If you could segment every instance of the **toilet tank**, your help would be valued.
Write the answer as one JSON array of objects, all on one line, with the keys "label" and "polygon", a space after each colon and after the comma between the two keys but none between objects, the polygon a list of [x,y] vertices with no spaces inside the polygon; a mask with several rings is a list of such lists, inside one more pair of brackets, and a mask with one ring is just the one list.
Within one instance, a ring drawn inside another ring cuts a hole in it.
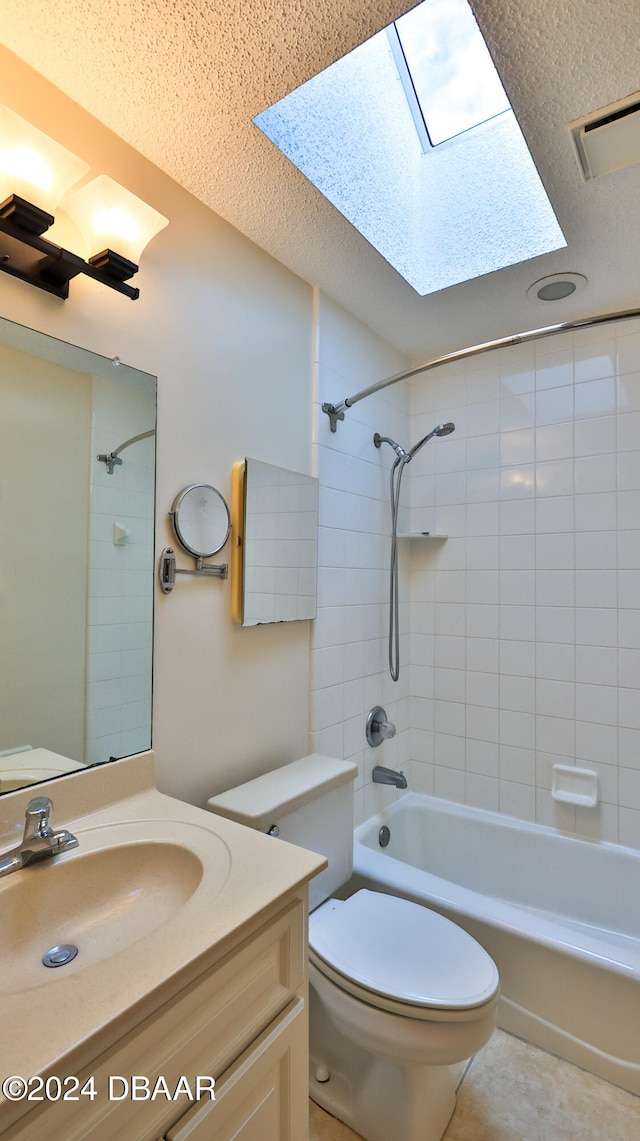
[{"label": "toilet tank", "polygon": [[330,866],[310,882],[310,909],[315,908],[351,877],[353,857],[353,791],[357,768],[355,764],[318,754],[313,754],[256,778],[208,800],[207,807],[212,812],[266,833],[276,826],[281,839],[326,856]]}]

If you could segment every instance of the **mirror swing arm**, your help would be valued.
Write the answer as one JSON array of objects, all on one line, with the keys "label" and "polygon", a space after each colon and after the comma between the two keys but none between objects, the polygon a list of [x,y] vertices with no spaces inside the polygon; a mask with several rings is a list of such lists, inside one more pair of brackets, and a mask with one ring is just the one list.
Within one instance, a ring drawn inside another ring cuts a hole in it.
[{"label": "mirror swing arm", "polygon": [[160,557],[160,582],[163,593],[168,594],[172,591],[178,574],[196,576],[215,577],[227,580],[228,574],[228,564],[206,564],[201,556],[196,556],[196,567],[192,569],[177,568],[175,552],[172,547],[164,547]]},{"label": "mirror swing arm", "polygon": [[176,497],[169,513],[177,540],[185,551],[195,558],[195,568],[177,568],[175,549],[168,546],[164,548],[160,556],[159,569],[160,586],[164,594],[171,594],[178,574],[202,577],[228,579],[228,564],[207,564],[204,560],[219,552],[227,541],[230,529],[230,518],[227,504],[220,492],[212,486],[198,482],[182,489]]}]

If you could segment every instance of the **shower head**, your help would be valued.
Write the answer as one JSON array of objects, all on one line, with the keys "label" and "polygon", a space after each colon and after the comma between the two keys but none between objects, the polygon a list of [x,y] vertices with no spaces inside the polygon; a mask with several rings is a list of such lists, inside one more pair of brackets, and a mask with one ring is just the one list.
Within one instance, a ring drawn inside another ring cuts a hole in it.
[{"label": "shower head", "polygon": [[373,439],[374,444],[378,449],[383,442],[388,443],[394,450],[399,461],[400,460],[408,460],[410,457],[406,451],[397,443],[389,437],[382,437],[379,433],[375,433]]},{"label": "shower head", "polygon": [[408,454],[408,460],[412,459],[425,443],[435,436],[445,436],[451,433],[455,430],[455,424],[451,422],[447,422],[437,426],[411,449]]}]

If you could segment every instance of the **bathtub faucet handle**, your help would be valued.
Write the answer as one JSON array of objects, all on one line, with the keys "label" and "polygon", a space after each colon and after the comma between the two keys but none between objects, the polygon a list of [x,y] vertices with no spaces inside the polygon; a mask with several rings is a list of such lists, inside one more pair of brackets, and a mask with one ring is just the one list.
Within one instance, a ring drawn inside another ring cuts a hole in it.
[{"label": "bathtub faucet handle", "polygon": [[390,739],[394,737],[396,733],[396,726],[387,720],[387,716],[385,710],[380,706],[376,706],[370,710],[367,718],[366,729],[366,738],[369,745],[373,747],[379,746],[383,740]]}]

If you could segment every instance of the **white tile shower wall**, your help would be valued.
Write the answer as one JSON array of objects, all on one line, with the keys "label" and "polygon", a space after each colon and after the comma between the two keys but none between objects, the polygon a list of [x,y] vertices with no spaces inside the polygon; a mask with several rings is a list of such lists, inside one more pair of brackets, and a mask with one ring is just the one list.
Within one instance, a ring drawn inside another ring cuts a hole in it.
[{"label": "white tile shower wall", "polygon": [[[312,749],[357,762],[356,819],[365,819],[397,795],[394,789],[371,784],[371,771],[376,763],[400,768],[409,760],[410,726],[407,573],[402,574],[400,625],[403,666],[398,683],[392,683],[387,669],[388,575],[390,532],[389,475],[393,453],[387,445],[377,450],[372,442],[375,430],[406,445],[409,439],[409,394],[402,384],[386,390],[350,408],[334,435],[321,408],[322,401],[337,402],[366,386],[405,367],[406,361],[399,353],[324,296],[316,296],[314,428],[314,467],[320,483],[318,614],[313,626],[311,732]],[[381,703],[398,730],[396,737],[375,749],[367,745],[365,735],[367,711]],[[408,480],[402,524],[408,522]]]},{"label": "white tile shower wall", "polygon": [[[154,511],[155,446],[153,437],[135,443],[122,454],[122,463],[109,475],[105,464],[96,460],[98,453],[108,453],[133,436],[152,428],[155,423],[155,396],[149,396],[149,378],[142,378],[137,385],[131,376],[124,385],[112,379],[93,378],[89,584],[87,651],[86,735],[86,760],[89,764],[112,756],[122,756],[148,748],[151,736],[152,606]],[[114,543],[114,525],[129,532],[123,545]]]},{"label": "white tile shower wall", "polygon": [[[412,436],[417,436],[437,419],[454,420],[457,432],[439,443],[411,475],[411,530],[445,532],[451,537],[442,545],[411,543],[411,747],[413,788],[598,838],[640,847],[640,321],[558,335],[527,346],[498,350],[411,382]],[[601,802],[596,809],[574,808],[551,800],[551,766],[557,762],[597,770]]]}]

